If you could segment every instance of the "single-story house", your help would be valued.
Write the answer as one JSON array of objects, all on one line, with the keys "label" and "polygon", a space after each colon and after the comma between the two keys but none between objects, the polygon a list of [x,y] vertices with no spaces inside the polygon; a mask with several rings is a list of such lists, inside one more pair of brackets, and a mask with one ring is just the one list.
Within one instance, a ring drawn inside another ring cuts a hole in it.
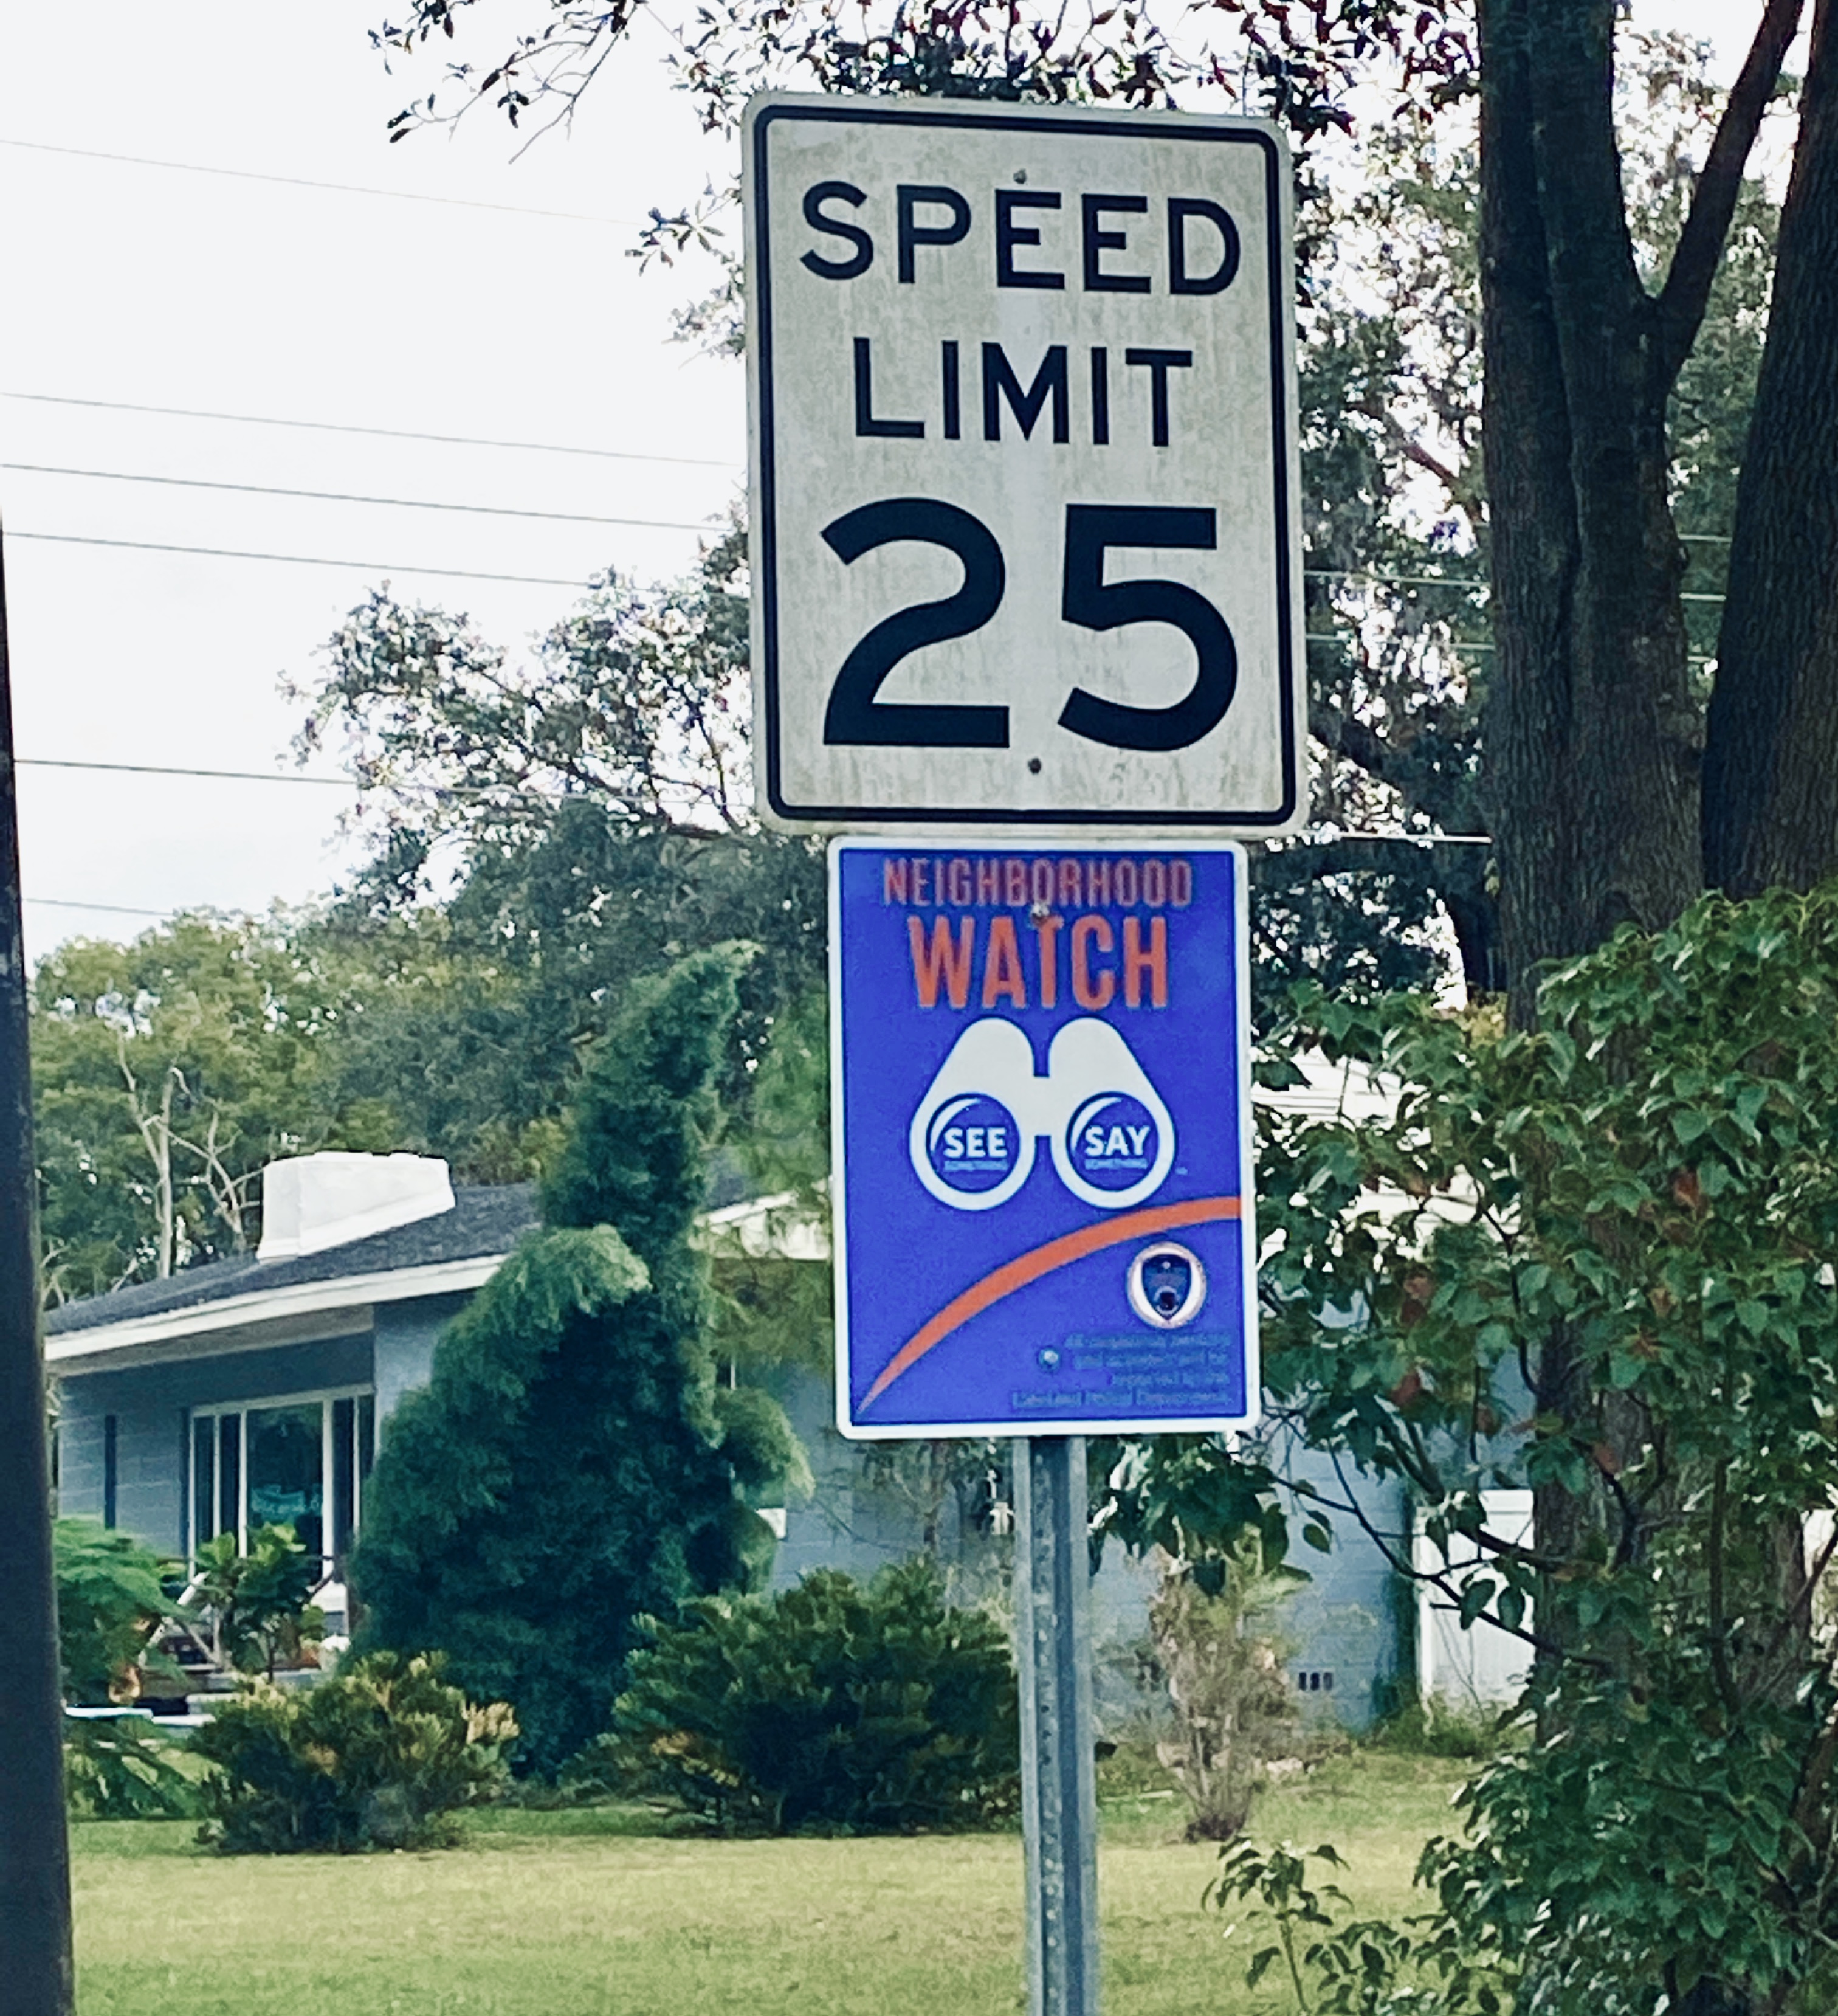
[{"label": "single-story house", "polygon": [[[362,1523],[365,1485],[396,1406],[427,1380],[438,1335],[538,1219],[534,1186],[453,1186],[444,1162],[423,1157],[315,1154],[272,1165],[264,1178],[264,1236],[258,1251],[63,1306],[46,1319],[46,1353],[56,1399],[56,1470],[60,1510],[98,1517],[178,1558],[218,1533],[286,1521],[322,1557],[329,1625],[343,1623],[344,1555]],[[915,1551],[926,1530],[959,1561],[988,1562],[1009,1519],[999,1470],[984,1489],[921,1510],[887,1446],[851,1444],[836,1435],[827,1380],[790,1370],[772,1382],[811,1457],[817,1489],[807,1502],[763,1509],[781,1539],[775,1577],[782,1585],[820,1565],[863,1573]],[[1283,1622],[1293,1683],[1308,1705],[1357,1726],[1394,1697],[1401,1677],[1420,1662],[1444,1690],[1498,1694],[1509,1682],[1510,1651],[1476,1665],[1358,1532],[1342,1532],[1333,1553],[1307,1561],[1314,1581],[1290,1603]],[[760,1252],[768,1239],[790,1265],[824,1258],[822,1240],[810,1227],[788,1239],[767,1206],[732,1184],[712,1197],[706,1223],[712,1247]],[[1119,1653],[1142,1636],[1152,1576],[1110,1549],[1094,1589],[1096,1634]],[[1372,1516],[1407,1546],[1410,1515],[1398,1492],[1373,1489]],[[1122,1683],[1107,1690],[1113,1704],[1128,1704]]]}]

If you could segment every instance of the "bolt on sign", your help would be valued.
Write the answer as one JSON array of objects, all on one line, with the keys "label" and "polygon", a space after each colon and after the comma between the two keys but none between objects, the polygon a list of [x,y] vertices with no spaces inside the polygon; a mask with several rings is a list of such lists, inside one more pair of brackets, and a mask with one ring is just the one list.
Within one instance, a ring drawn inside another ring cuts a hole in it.
[{"label": "bolt on sign", "polygon": [[1301,822],[1304,736],[1288,157],[1280,134],[1262,121],[1124,111],[768,95],[752,102],[745,126],[757,757],[761,815],[792,829],[917,826],[1278,834]]},{"label": "bolt on sign", "polygon": [[952,845],[844,838],[831,844],[832,1097],[839,1426],[861,1438],[1139,1432],[1249,1424],[1258,1413],[1254,1256],[1250,1173],[1244,854],[1231,842],[1011,844],[998,838]]}]

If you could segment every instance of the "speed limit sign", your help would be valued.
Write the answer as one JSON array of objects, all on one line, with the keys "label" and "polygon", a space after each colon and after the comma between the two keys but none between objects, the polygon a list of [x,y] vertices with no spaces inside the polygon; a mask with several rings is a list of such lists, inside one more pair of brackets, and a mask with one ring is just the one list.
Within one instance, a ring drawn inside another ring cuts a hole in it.
[{"label": "speed limit sign", "polygon": [[1074,108],[766,94],[750,106],[745,131],[757,757],[761,815],[784,827],[1099,828],[1267,835],[1295,830],[1304,811],[1303,682],[1288,157],[1278,129],[1255,121]]}]

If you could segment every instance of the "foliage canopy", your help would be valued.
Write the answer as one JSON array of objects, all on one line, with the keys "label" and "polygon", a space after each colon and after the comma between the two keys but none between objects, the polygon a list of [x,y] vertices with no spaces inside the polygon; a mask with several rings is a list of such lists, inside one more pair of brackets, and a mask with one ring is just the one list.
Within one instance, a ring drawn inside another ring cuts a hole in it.
[{"label": "foliage canopy", "polygon": [[[1266,1371],[1284,1413],[1309,1442],[1406,1484],[1433,1542],[1465,1539],[1481,1557],[1434,1578],[1444,1601],[1524,1638],[1537,1660],[1526,1709],[1538,1740],[1492,1766],[1469,1794],[1472,1837],[1436,1864],[1444,1902],[1550,2012],[1650,2012],[1710,1985],[1707,2008],[1775,2009],[1815,1978],[1838,1930],[1830,1852],[1838,1828],[1838,1647],[1824,1590],[1834,1550],[1821,1514],[1838,1467],[1838,1312],[1830,1259],[1838,1237],[1838,885],[1802,896],[1780,891],[1743,904],[1707,897],[1656,936],[1628,931],[1545,979],[1536,1033],[1400,999],[1369,1007],[1307,996],[1271,1051],[1266,1082],[1293,1081],[1294,1053],[1313,1049],[1395,1093],[1392,1116],[1372,1124],[1274,1115],[1263,1151]],[[1486,1532],[1480,1492],[1528,1481],[1545,1506],[1534,1540],[1513,1545]]]}]

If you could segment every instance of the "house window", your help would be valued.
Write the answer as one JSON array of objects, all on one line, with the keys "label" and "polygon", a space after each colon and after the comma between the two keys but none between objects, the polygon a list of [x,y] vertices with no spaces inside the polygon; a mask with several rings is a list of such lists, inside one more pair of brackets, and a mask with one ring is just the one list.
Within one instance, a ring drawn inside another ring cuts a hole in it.
[{"label": "house window", "polygon": [[268,1525],[289,1525],[307,1550],[319,1554],[326,1575],[342,1574],[344,1558],[357,1531],[375,1446],[375,1404],[371,1391],[353,1388],[194,1410],[191,1420],[191,1551],[221,1532],[233,1532],[243,1547],[250,1532]]}]

